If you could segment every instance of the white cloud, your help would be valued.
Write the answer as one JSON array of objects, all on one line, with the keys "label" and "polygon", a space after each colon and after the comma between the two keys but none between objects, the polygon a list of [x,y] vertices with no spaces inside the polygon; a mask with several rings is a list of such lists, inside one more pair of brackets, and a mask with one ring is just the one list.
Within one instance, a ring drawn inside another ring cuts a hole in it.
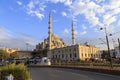
[{"label": "white cloud", "polygon": [[63,33],[65,34],[69,34],[69,30],[68,29],[64,29]]},{"label": "white cloud", "polygon": [[117,26],[120,27],[120,21],[119,19]]},{"label": "white cloud", "polygon": [[88,33],[85,31],[84,31],[80,33],[80,35],[84,35]]},{"label": "white cloud", "polygon": [[113,32],[114,34],[115,27],[113,26],[109,26],[109,28],[107,28],[108,33],[112,34]]},{"label": "white cloud", "polygon": [[103,17],[104,21],[105,21],[111,17],[111,15],[109,14],[105,14]]},{"label": "white cloud", "polygon": [[72,6],[69,6],[71,10],[73,15],[76,16],[83,14],[84,14],[86,18],[91,24],[95,26],[99,24],[100,24],[99,17],[98,19],[97,13],[103,13],[104,11],[100,5],[98,5],[92,1],[87,0],[89,1],[81,0],[77,0],[73,2],[74,3],[70,5]]},{"label": "white cloud", "polygon": [[30,45],[34,46],[35,44],[34,39],[32,38],[28,35],[27,35],[23,34],[25,35],[20,35],[20,37],[23,41],[24,39],[24,42],[29,44]]},{"label": "white cloud", "polygon": [[57,3],[63,3],[67,0],[45,0],[56,4]]},{"label": "white cloud", "polygon": [[106,1],[104,0],[94,0],[98,3],[100,3]]},{"label": "white cloud", "polygon": [[31,9],[35,7],[34,2],[30,1],[28,5],[26,6],[30,9]]},{"label": "white cloud", "polygon": [[93,25],[91,26],[97,26],[101,27],[105,26],[109,26],[116,22],[118,18],[120,15],[119,16],[120,12],[120,7],[119,3],[120,5],[120,0],[109,0],[106,4],[105,0],[94,0],[96,1],[90,0],[75,0],[71,3],[72,4],[68,6],[70,11],[70,13],[65,13],[68,15],[66,16],[72,15],[74,18],[80,15],[84,15],[87,21],[91,24]]},{"label": "white cloud", "polygon": [[70,6],[72,4],[72,0],[65,0],[64,4]]},{"label": "white cloud", "polygon": [[1,31],[0,38],[0,47],[5,47],[16,48],[20,48],[22,50],[26,50],[26,45],[24,44],[29,43],[29,50],[31,50],[35,48],[35,43],[34,38],[30,37],[32,36],[25,35],[21,35],[20,33],[20,35],[13,32],[12,32],[4,27],[1,27],[0,25],[0,33]]},{"label": "white cloud", "polygon": [[1,25],[0,28],[0,40],[8,39],[9,37],[10,36],[12,35],[10,34],[11,32],[3,27]]},{"label": "white cloud", "polygon": [[22,5],[22,2],[18,1],[17,2],[18,5]]},{"label": "white cloud", "polygon": [[53,9],[52,12],[55,13],[56,13],[56,10]]},{"label": "white cloud", "polygon": [[107,9],[112,9],[110,10],[114,9],[113,10],[119,7],[120,7],[120,0],[110,0],[107,6],[106,4],[105,7]]},{"label": "white cloud", "polygon": [[84,25],[82,25],[83,30],[86,30],[88,28]]},{"label": "white cloud", "polygon": [[[73,33],[68,29],[64,29],[63,33],[66,34]],[[75,35],[78,35],[78,31],[76,29],[74,32]]]},{"label": "white cloud", "polygon": [[112,17],[111,17],[104,21],[104,23],[108,26],[110,26],[110,24],[116,21],[116,17],[114,16]]},{"label": "white cloud", "polygon": [[72,0],[45,0],[56,4],[58,3],[62,3],[67,6],[70,6],[72,4]]},{"label": "white cloud", "polygon": [[[29,15],[39,17],[37,18],[42,19],[44,16],[44,12],[46,8],[46,4],[49,8],[49,5],[47,5],[48,2],[56,4],[59,3],[61,3],[65,5],[62,7],[66,8],[62,11],[66,10],[65,11],[67,12],[60,12],[63,16],[67,16],[68,18],[68,16],[73,17],[71,18],[75,21],[77,21],[77,17],[82,15],[83,16],[84,14],[85,20],[84,20],[86,23],[87,25],[88,23],[86,21],[88,21],[91,25],[89,26],[98,26],[102,27],[106,26],[108,30],[108,32],[114,31],[116,28],[113,27],[115,22],[117,22],[119,23],[115,23],[118,25],[116,26],[120,25],[120,23],[118,21],[118,20],[120,16],[120,0],[107,0],[109,1],[103,0],[40,0],[42,1],[38,0],[29,0],[31,1],[27,4],[26,8],[27,12]],[[89,25],[85,26],[84,26],[81,28],[85,31],[82,32],[76,32],[77,36],[78,34],[79,33],[81,34],[79,35],[83,35],[87,34],[86,30]],[[68,34],[72,31],[68,29],[65,29],[63,32],[63,33]],[[99,28],[94,27],[90,27],[94,29],[91,30],[97,31],[95,32],[99,31]],[[51,12],[55,12],[57,11],[53,11]]]},{"label": "white cloud", "polygon": [[66,12],[62,12],[62,14],[61,12],[62,16],[67,16]]},{"label": "white cloud", "polygon": [[34,13],[38,18],[42,20],[42,19],[44,16],[44,14],[40,13],[35,11]]},{"label": "white cloud", "polygon": [[37,12],[39,11],[35,11],[29,10],[31,11],[26,12],[32,16],[35,16],[38,17],[41,21],[44,16],[44,14]]},{"label": "white cloud", "polygon": [[100,32],[100,29],[96,28],[92,29],[96,32]]},{"label": "white cloud", "polygon": [[120,12],[120,8],[116,8],[116,9],[108,11],[108,13],[107,11],[103,17],[103,20],[104,24],[109,26],[110,24],[116,21],[117,16],[115,15],[118,15]]},{"label": "white cloud", "polygon": [[78,31],[75,30],[74,33],[76,36],[78,33]]},{"label": "white cloud", "polygon": [[44,2],[45,1],[38,1],[40,0],[33,1],[35,0],[30,0],[30,1],[27,5],[26,7],[25,5],[25,8],[27,12],[29,15],[38,17],[41,21],[44,16],[44,13],[46,6]]},{"label": "white cloud", "polygon": [[[29,15],[38,17],[41,21],[42,18],[44,18],[44,14],[45,8],[48,6],[49,8],[49,5],[45,6],[48,2],[58,4],[56,3],[61,3],[65,5],[66,6],[67,6],[65,10],[67,10],[67,12],[61,12],[62,16],[71,17],[75,21],[77,21],[77,18],[76,17],[80,15],[84,15],[84,16],[89,23],[92,24],[89,26],[98,26],[102,27],[107,25],[108,26],[112,25],[113,23],[117,21],[118,17],[118,16],[120,13],[120,0],[111,0],[107,1],[107,4],[105,0],[41,0],[43,1],[35,0],[30,0],[30,1],[27,5],[26,7],[27,11],[27,12]],[[55,12],[57,11],[53,9],[52,11]]]},{"label": "white cloud", "polygon": [[[48,3],[48,2],[57,4],[58,3],[63,3],[66,7],[67,5],[67,10],[71,12],[62,12],[60,13],[64,16],[68,16],[72,15],[73,16],[72,19],[77,19],[74,17],[78,17],[77,16],[82,14],[83,15],[84,15],[88,22],[94,26],[99,26],[104,25],[105,27],[107,19],[112,18],[107,24],[108,25],[109,25],[115,22],[116,18],[115,20],[116,17],[113,18],[113,16],[115,16],[120,13],[120,0],[109,0],[106,4],[105,0],[45,0],[41,1],[37,0],[29,0],[31,1],[27,4],[26,9],[27,7],[27,12],[29,15],[38,17],[40,19],[44,18],[44,12],[46,7],[46,3]],[[20,1],[17,1],[18,4],[21,4]],[[56,12],[54,9],[53,12]],[[101,20],[102,19],[104,20]]]}]

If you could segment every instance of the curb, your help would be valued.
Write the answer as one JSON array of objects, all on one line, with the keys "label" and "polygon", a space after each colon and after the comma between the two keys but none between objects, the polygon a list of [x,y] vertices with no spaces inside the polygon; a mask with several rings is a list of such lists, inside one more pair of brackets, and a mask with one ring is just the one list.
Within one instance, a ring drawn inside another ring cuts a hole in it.
[{"label": "curb", "polygon": [[52,66],[54,65],[50,66],[46,66],[36,65],[32,65],[29,67],[40,68],[61,68],[72,69],[81,70],[88,71],[101,73],[115,75],[120,75],[120,70],[110,69],[97,68],[93,68],[89,67],[88,69],[88,67],[74,66]]}]

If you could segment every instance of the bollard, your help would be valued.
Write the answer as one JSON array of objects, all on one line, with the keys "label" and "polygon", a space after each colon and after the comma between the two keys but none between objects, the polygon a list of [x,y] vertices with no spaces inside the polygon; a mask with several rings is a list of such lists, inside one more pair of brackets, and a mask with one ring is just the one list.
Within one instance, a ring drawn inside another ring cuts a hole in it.
[{"label": "bollard", "polygon": [[9,75],[5,77],[5,80],[13,80],[14,78],[12,74],[10,73]]}]

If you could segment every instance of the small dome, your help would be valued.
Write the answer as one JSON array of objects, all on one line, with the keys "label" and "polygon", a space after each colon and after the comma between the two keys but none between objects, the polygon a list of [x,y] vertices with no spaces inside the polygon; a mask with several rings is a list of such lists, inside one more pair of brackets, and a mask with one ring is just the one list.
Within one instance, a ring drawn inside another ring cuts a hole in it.
[{"label": "small dome", "polygon": [[89,42],[85,42],[85,45],[89,46],[91,44]]}]

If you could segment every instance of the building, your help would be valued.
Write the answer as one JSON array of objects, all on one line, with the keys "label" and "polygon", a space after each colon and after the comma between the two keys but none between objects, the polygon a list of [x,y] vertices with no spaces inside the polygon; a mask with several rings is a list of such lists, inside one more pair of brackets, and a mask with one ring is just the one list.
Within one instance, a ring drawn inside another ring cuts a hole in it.
[{"label": "building", "polygon": [[63,38],[60,38],[55,34],[52,32],[52,16],[50,12],[49,16],[49,20],[48,25],[49,23],[48,30],[48,35],[49,35],[46,39],[45,38],[43,42],[36,45],[36,47],[35,51],[37,51],[39,55],[43,55],[40,57],[44,57],[48,56],[48,52],[52,49],[63,47],[64,47],[68,45],[61,39]]},{"label": "building", "polygon": [[65,46],[67,47],[56,48],[52,50],[52,59],[56,60],[67,61],[65,60],[70,61],[84,60],[88,60],[92,58],[97,59],[101,58],[100,50],[101,49],[94,46],[83,44],[85,45],[79,44],[75,44],[77,45]]},{"label": "building", "polygon": [[0,47],[0,49],[5,50],[7,53],[11,54],[11,53],[21,50],[18,48],[12,48]]},{"label": "building", "polygon": [[19,56],[18,55],[19,60],[21,58],[32,58],[32,51],[17,51],[17,53]]},{"label": "building", "polygon": [[117,47],[115,47],[115,54],[116,58],[120,58],[120,50],[119,46]]},{"label": "building", "polygon": [[[66,42],[65,44],[62,39],[57,36],[56,34],[52,34],[51,37],[51,49],[58,48],[66,46]],[[36,44],[36,50],[39,51],[40,49],[40,51],[44,50],[48,50],[49,48],[49,44],[48,40],[49,42],[48,37],[46,40],[45,38],[43,42],[38,44],[37,46]]]},{"label": "building", "polygon": [[48,21],[49,26],[48,27],[48,35],[49,35],[47,39],[43,39],[45,40],[43,42],[38,44],[37,46],[36,44],[36,51],[39,51],[41,55],[42,54],[46,54],[45,55],[53,60],[58,60],[62,61],[67,60],[71,61],[72,60],[85,60],[89,59],[94,58],[96,59],[101,58],[100,48],[90,45],[88,42],[84,44],[75,44],[74,28],[74,24],[72,20],[72,28],[71,32],[72,30],[71,36],[72,34],[72,45],[68,46],[67,45],[62,39],[57,36],[58,35],[53,34],[52,29],[52,16],[50,12],[49,19],[49,23]]}]

